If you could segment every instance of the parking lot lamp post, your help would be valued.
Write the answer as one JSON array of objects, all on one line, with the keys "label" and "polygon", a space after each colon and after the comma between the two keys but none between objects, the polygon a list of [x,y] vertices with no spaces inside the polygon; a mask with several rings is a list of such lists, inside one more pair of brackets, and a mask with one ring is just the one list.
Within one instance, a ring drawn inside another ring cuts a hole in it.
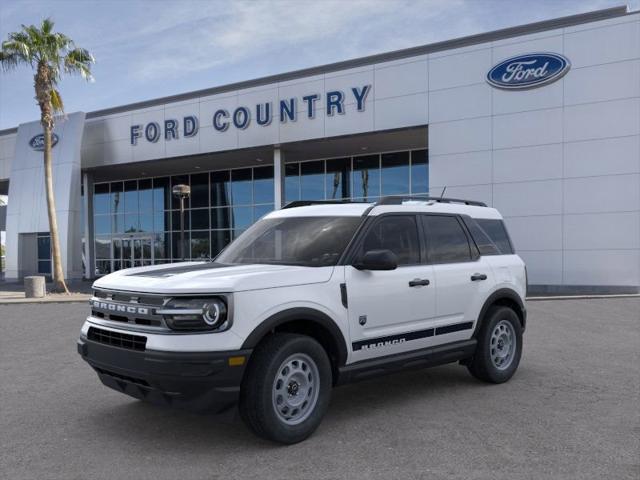
[{"label": "parking lot lamp post", "polygon": [[184,216],[184,205],[185,199],[189,198],[190,194],[190,188],[188,185],[180,184],[173,186],[172,191],[173,195],[180,200],[180,250],[179,252],[181,260],[184,261],[185,259],[185,239]]}]

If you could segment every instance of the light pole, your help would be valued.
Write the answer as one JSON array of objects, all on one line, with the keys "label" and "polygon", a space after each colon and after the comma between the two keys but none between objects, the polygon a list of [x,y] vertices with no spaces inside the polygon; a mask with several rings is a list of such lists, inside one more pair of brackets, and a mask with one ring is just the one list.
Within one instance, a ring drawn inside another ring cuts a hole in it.
[{"label": "light pole", "polygon": [[184,251],[185,249],[185,244],[184,215],[184,205],[185,199],[189,198],[190,194],[190,188],[188,185],[180,184],[173,186],[172,191],[173,195],[180,200],[180,250],[179,252],[181,260],[184,261],[185,259]]}]

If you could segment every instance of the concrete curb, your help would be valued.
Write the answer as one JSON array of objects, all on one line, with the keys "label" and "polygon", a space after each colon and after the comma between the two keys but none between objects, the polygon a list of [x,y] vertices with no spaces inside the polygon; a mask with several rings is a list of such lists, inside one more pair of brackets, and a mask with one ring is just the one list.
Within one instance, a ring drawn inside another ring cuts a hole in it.
[{"label": "concrete curb", "polygon": [[584,295],[576,295],[554,296],[535,296],[526,298],[527,301],[538,301],[561,300],[570,300],[593,299],[599,299],[622,298],[640,298],[640,294],[611,294],[607,295],[605,294],[591,295],[588,294]]}]

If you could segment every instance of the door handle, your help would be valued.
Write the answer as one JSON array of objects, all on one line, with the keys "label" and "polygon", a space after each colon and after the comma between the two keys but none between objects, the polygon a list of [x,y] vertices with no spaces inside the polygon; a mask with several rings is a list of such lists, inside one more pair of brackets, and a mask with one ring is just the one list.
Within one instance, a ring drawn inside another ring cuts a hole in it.
[{"label": "door handle", "polygon": [[476,273],[471,276],[471,281],[476,281],[485,280],[487,279],[487,275],[485,274]]},{"label": "door handle", "polygon": [[427,279],[416,279],[409,281],[409,287],[424,286],[426,286],[430,284],[430,281]]}]

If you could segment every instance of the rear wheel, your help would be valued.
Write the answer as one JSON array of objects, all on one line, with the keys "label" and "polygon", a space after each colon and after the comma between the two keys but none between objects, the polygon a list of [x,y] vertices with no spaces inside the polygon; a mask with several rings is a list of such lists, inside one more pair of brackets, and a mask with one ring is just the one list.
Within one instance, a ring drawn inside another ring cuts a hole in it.
[{"label": "rear wheel", "polygon": [[492,383],[503,383],[510,379],[518,368],[522,352],[522,329],[519,318],[515,312],[509,307],[496,306],[489,309],[477,337],[478,345],[474,356],[468,364],[468,369],[473,376],[481,380]]},{"label": "rear wheel", "polygon": [[306,336],[288,333],[281,333],[270,336],[256,348],[242,384],[239,407],[241,416],[248,427],[261,437],[274,441],[287,444],[297,443],[310,436],[320,423],[329,405],[332,383],[332,377],[330,361],[323,347],[315,340]]}]

